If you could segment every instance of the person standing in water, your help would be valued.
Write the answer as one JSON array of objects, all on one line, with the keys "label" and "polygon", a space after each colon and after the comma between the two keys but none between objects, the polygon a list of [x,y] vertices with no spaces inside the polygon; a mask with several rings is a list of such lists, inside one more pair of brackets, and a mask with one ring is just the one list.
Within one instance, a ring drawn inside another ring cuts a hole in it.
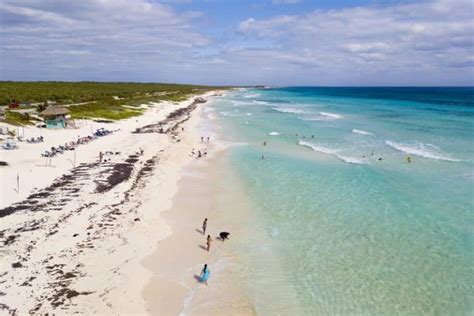
[{"label": "person standing in water", "polygon": [[408,163],[411,163],[411,158],[409,155],[406,159]]},{"label": "person standing in water", "polygon": [[201,279],[203,275],[208,271],[207,266],[207,264],[205,264],[201,272]]},{"label": "person standing in water", "polygon": [[203,234],[204,236],[206,232],[207,224],[208,219],[206,217],[202,225]]},{"label": "person standing in water", "polygon": [[207,237],[207,251],[211,250],[210,249],[211,244],[212,240],[211,236],[209,234]]},{"label": "person standing in water", "polygon": [[201,272],[199,277],[199,281],[202,282],[206,283],[207,286],[207,281],[209,277],[210,272],[207,266],[207,264],[205,264]]}]

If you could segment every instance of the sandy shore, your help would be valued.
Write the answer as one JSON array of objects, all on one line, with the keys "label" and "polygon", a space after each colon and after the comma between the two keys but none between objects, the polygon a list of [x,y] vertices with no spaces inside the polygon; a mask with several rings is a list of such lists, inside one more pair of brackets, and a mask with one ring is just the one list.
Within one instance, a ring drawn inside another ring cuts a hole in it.
[{"label": "sandy shore", "polygon": [[[19,143],[20,149],[1,153],[1,160],[9,162],[9,166],[0,168],[2,183],[1,189],[0,266],[0,311],[12,313],[52,313],[148,313],[150,308],[143,296],[143,290],[155,276],[153,271],[145,268],[142,261],[154,253],[158,242],[171,234],[170,226],[162,219],[161,212],[170,208],[172,199],[177,190],[182,168],[194,159],[188,156],[190,148],[199,148],[199,136],[195,127],[198,122],[200,106],[193,112],[194,106],[190,100],[177,104],[161,104],[151,107],[144,116],[113,124],[101,124],[85,121],[80,129],[56,131],[25,129],[25,138],[34,137],[41,133],[46,142],[38,144]],[[44,150],[81,137],[100,127],[116,131],[80,147],[75,152],[67,152],[48,162],[39,155]],[[109,151],[114,154],[106,156],[107,162],[98,162],[98,151]],[[162,252],[162,256],[172,258],[177,249]],[[159,133],[159,121],[167,133]],[[19,191],[16,185],[18,174],[20,179]]]},{"label": "sandy shore", "polygon": [[[234,190],[232,194],[234,201],[222,200],[234,186],[224,184],[230,179],[226,162],[227,147],[212,134],[212,140],[208,147],[210,154],[205,160],[192,160],[182,170],[177,193],[174,197],[171,208],[162,214],[172,233],[165,239],[160,241],[156,250],[142,263],[153,272],[153,277],[144,289],[144,296],[149,312],[154,315],[249,315],[256,314],[253,305],[240,285],[235,272],[238,262],[236,255],[230,251],[228,246],[232,243],[232,233],[238,234],[232,224],[236,222],[229,219],[223,211],[224,206],[228,211],[240,209],[242,198],[241,194]],[[212,275],[206,285],[198,282],[200,272],[205,262],[209,267]],[[218,235],[222,231],[232,231],[230,240],[223,242]],[[206,251],[206,238],[209,233],[213,240],[210,251]],[[205,236],[202,231],[201,225],[204,218],[208,218],[208,226]],[[207,128],[199,125],[197,129],[207,131],[201,133],[210,133]],[[234,207],[228,210],[230,204]]]}]

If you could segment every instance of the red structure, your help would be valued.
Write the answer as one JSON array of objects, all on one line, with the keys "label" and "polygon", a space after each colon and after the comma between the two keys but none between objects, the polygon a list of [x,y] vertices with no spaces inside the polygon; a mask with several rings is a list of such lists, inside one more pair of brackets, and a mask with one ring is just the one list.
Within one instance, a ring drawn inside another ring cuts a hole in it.
[{"label": "red structure", "polygon": [[19,102],[13,102],[8,105],[9,109],[15,109],[19,107],[20,106]]}]

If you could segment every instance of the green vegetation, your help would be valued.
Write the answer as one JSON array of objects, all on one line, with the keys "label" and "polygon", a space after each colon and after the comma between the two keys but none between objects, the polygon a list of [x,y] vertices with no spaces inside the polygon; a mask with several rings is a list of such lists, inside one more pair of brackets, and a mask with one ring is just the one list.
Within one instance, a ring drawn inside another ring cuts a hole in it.
[{"label": "green vegetation", "polygon": [[124,100],[103,100],[92,103],[87,104],[70,106],[69,109],[71,112],[71,117],[76,119],[81,118],[102,118],[112,120],[117,120],[129,118],[135,116],[141,115],[144,110],[138,109],[133,109],[122,106]]},{"label": "green vegetation", "polygon": [[[20,82],[2,81],[0,85],[0,105],[7,105],[14,101],[36,104],[40,103],[38,110],[43,108],[42,104],[47,101],[51,101],[57,104],[71,104],[89,102],[89,103],[69,106],[72,118],[101,118],[117,120],[140,115],[144,110],[122,106],[124,105],[136,107],[143,103],[165,101],[181,101],[193,94],[201,94],[214,89],[225,89],[225,87],[151,83],[115,83],[93,82]],[[16,113],[9,116],[17,115],[13,121],[18,122],[20,117]]]},{"label": "green vegetation", "polygon": [[22,113],[6,110],[5,113],[5,122],[9,124],[18,126],[27,125],[31,124],[30,119],[31,119],[28,113]]},{"label": "green vegetation", "polygon": [[155,83],[115,83],[93,82],[18,82],[4,81],[0,83],[0,105],[6,105],[15,100],[19,102],[42,103],[48,100],[60,103],[78,103],[108,99],[113,99],[114,96],[127,99],[140,98],[151,98],[157,100],[179,100],[193,93],[201,93],[218,88],[216,87],[191,85],[165,84]]}]

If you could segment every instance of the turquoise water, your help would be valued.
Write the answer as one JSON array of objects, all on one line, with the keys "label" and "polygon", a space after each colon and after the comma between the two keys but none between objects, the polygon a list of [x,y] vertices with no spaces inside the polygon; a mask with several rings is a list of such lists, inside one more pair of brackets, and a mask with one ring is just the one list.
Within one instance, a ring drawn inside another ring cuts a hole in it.
[{"label": "turquoise water", "polygon": [[264,90],[243,90],[230,92],[216,101],[209,118],[224,129],[222,138],[240,145],[231,148],[230,162],[243,186],[252,206],[251,212],[254,217],[247,230],[263,232],[257,241],[250,234],[233,238],[235,248],[244,259],[245,265],[239,272],[254,298],[257,312],[264,315],[282,314],[303,315],[323,314],[420,315],[466,315],[474,312],[473,218],[474,192],[474,88],[284,88]]}]

